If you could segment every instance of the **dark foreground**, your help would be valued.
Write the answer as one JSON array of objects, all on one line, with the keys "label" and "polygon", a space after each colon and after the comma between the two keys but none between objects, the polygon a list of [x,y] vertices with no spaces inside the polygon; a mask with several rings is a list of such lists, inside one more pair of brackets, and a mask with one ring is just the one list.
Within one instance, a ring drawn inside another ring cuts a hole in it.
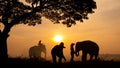
[{"label": "dark foreground", "polygon": [[120,68],[120,61],[102,61],[104,60],[92,61],[91,62],[89,61],[84,63],[80,61],[71,62],[67,62],[59,64],[54,64],[50,61],[40,60],[35,59],[37,60],[33,59],[27,59],[13,58],[9,58],[7,62],[3,64],[4,63],[0,63],[0,65],[4,68],[14,68],[12,67],[17,68]]}]

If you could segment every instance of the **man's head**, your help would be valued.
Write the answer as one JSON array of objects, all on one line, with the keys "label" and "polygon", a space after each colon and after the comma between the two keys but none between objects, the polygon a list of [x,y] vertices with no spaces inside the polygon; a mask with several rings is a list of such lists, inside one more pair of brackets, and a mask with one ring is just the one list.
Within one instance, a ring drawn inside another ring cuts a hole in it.
[{"label": "man's head", "polygon": [[75,44],[76,43],[71,43],[71,46],[74,46]]},{"label": "man's head", "polygon": [[67,48],[65,47],[63,42],[61,42],[59,46],[63,48]]}]

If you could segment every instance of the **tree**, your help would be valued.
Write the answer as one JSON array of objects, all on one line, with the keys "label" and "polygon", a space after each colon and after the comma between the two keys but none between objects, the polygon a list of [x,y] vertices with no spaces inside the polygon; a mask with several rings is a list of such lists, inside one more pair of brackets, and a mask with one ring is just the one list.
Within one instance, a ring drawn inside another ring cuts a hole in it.
[{"label": "tree", "polygon": [[45,17],[50,20],[54,23],[56,24],[57,23],[61,23],[65,25],[67,25],[67,27],[71,27],[71,26],[76,24],[76,20],[77,21],[83,22],[83,19],[88,19],[88,14],[94,13],[94,9],[96,9],[96,2],[93,0],[25,0],[26,2],[30,4],[31,5],[26,5],[22,2],[21,1],[23,0],[0,0],[0,23],[5,26],[4,27],[3,30],[0,30],[0,61],[4,61],[8,58],[7,49],[7,38],[9,37],[9,33],[12,27],[19,24],[23,24],[30,25],[34,26],[38,24],[41,24],[41,18],[44,17]]}]

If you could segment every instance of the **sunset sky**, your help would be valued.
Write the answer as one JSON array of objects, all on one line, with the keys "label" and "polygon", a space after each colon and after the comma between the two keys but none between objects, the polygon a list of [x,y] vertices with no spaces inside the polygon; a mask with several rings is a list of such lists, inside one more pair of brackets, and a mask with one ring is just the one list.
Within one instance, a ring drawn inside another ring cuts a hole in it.
[{"label": "sunset sky", "polygon": [[91,40],[95,42],[99,45],[100,49],[100,54],[120,54],[120,18],[120,0],[95,0],[97,4],[97,9],[95,9],[95,13],[89,15],[89,19],[84,21],[83,23],[78,23],[69,28],[62,24],[54,24],[50,21],[44,18],[43,19],[42,24],[34,26],[29,26],[21,24],[15,26],[11,29],[10,36],[7,41],[8,41],[8,52],[9,56],[16,57],[20,56],[21,57],[28,57],[28,49],[32,46],[37,45],[39,40],[42,40],[42,44],[43,42],[46,46],[47,50],[47,59],[51,59],[51,50],[54,45],[59,44],[53,40],[56,35],[60,35],[63,37],[63,41],[66,47],[65,49],[64,47],[64,52],[65,56],[69,61],[70,55],[70,44],[79,41],[87,40]]}]

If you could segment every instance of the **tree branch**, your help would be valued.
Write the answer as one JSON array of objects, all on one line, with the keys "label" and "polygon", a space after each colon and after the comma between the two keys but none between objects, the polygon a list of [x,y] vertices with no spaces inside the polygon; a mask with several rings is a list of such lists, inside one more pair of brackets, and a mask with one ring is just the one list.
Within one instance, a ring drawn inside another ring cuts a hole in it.
[{"label": "tree branch", "polygon": [[13,19],[10,24],[11,27],[15,25],[20,23],[20,20],[21,22],[24,18],[25,19],[31,15],[42,10],[42,8],[40,7],[35,7],[37,8],[32,8],[34,9],[30,12],[24,14]]}]

